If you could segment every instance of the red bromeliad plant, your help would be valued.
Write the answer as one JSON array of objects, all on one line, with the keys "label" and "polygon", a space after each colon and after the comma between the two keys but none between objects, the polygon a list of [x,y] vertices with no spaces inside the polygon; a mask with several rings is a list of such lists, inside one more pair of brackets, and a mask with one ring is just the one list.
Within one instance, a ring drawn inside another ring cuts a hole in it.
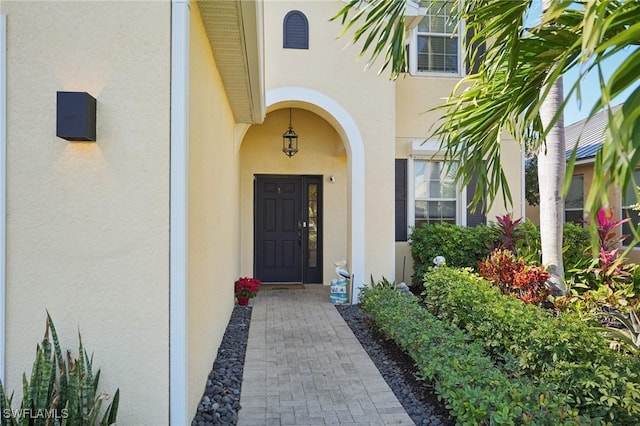
[{"label": "red bromeliad plant", "polygon": [[596,223],[600,246],[600,250],[610,251],[617,248],[628,235],[624,235],[618,234],[618,230],[621,225],[630,221],[630,219],[626,218],[619,220],[613,220],[614,214],[612,207],[608,209],[601,207],[598,212],[596,218]]},{"label": "red bromeliad plant", "polygon": [[486,260],[478,263],[480,275],[498,287],[502,293],[516,298],[526,303],[539,305],[546,301],[550,294],[550,290],[546,283],[548,279],[549,275],[542,266],[527,265],[524,259],[515,256],[510,250],[504,249],[496,249],[492,253]]},{"label": "red bromeliad plant", "polygon": [[518,229],[522,219],[513,220],[510,214],[506,214],[502,216],[496,216],[496,220],[498,225],[497,230],[497,234],[501,241],[497,244],[496,248],[509,250],[514,253],[516,252],[516,242],[519,236]]},{"label": "red bromeliad plant", "polygon": [[244,297],[252,298],[256,296],[258,291],[261,284],[260,280],[253,278],[246,277],[242,277],[235,281],[234,285],[235,291],[235,296],[239,298]]},{"label": "red bromeliad plant", "polygon": [[623,263],[619,255],[621,242],[628,236],[619,233],[620,226],[630,221],[629,217],[619,220],[613,220],[614,213],[612,208],[607,209],[603,207],[599,209],[596,218],[596,225],[599,242],[599,256],[585,272],[593,274],[596,282],[596,287],[599,285],[605,285],[614,288],[619,283],[627,282],[632,277],[632,271],[629,265]]}]

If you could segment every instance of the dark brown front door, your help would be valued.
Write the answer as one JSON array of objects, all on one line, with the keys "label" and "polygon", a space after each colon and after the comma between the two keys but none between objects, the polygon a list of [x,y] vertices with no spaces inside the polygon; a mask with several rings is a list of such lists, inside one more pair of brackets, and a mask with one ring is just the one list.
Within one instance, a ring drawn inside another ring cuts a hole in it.
[{"label": "dark brown front door", "polygon": [[322,235],[321,231],[322,221],[322,178],[318,176],[286,176],[260,175],[255,178],[255,209],[254,213],[255,235],[254,241],[255,277],[264,282],[293,282],[318,283],[322,282]]}]

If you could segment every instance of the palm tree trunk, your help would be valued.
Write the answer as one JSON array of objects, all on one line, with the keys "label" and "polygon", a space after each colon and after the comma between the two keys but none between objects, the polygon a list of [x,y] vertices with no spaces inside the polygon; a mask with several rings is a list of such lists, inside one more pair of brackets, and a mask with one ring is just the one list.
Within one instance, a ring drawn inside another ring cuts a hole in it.
[{"label": "palm tree trunk", "polygon": [[[542,262],[550,275],[549,282],[555,295],[566,295],[566,287],[564,283],[564,271],[562,254],[563,242],[564,200],[562,193],[566,165],[565,152],[564,121],[562,114],[548,133],[544,144],[538,152],[538,171],[540,202],[540,226],[542,257]],[[549,93],[540,110],[540,115],[544,130],[548,127],[563,101],[563,84],[561,76],[552,86]],[[552,0],[543,0],[543,10],[547,9]]]}]

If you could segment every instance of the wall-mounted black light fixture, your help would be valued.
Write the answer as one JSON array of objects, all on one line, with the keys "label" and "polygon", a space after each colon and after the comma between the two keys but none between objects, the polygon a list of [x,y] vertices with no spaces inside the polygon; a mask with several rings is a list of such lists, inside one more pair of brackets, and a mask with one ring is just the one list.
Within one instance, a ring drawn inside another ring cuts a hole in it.
[{"label": "wall-mounted black light fixture", "polygon": [[289,116],[290,114],[289,126],[287,130],[283,135],[283,146],[282,151],[290,158],[295,155],[298,151],[298,136],[292,127],[291,120],[291,107]]},{"label": "wall-mounted black light fixture", "polygon": [[70,141],[96,141],[96,99],[85,92],[57,92],[57,120],[56,135],[61,138]]}]

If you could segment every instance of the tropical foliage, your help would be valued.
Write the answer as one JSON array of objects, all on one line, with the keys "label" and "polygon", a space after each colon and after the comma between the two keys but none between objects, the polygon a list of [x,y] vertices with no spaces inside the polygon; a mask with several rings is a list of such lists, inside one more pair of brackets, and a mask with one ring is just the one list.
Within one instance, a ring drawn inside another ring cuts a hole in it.
[{"label": "tropical foliage", "polygon": [[495,363],[486,353],[481,342],[471,341],[469,334],[447,321],[441,321],[421,306],[417,298],[404,295],[394,289],[384,285],[373,285],[361,293],[362,307],[369,315],[373,324],[413,358],[422,377],[433,382],[435,391],[456,418],[456,424],[475,425],[487,424],[498,425],[530,424],[545,425],[585,425],[593,423],[585,416],[580,416],[577,410],[570,406],[571,399],[562,393],[557,392],[553,384],[542,383],[518,373],[513,369],[505,369],[503,363]]},{"label": "tropical foliage", "polygon": [[578,411],[593,418],[601,418],[612,424],[638,424],[640,420],[640,377],[638,373],[639,358],[623,352],[616,352],[610,349],[608,340],[602,337],[597,329],[573,314],[555,316],[549,311],[503,295],[487,281],[468,271],[445,268],[440,268],[425,275],[424,300],[428,310],[442,321],[452,324],[468,333],[473,341],[482,344],[486,352],[498,363],[517,363],[516,371],[542,383],[556,386],[557,392],[566,395]]},{"label": "tropical foliage", "polygon": [[55,327],[48,313],[44,338],[38,346],[30,377],[23,373],[23,398],[18,410],[12,407],[13,394],[9,397],[0,381],[0,414],[2,418],[1,424],[11,426],[106,426],[115,425],[119,403],[119,391],[118,389],[102,414],[103,405],[111,398],[109,394],[97,391],[101,371],[93,372],[93,356],[89,356],[79,335],[78,359],[73,359],[69,351],[64,358]]},{"label": "tropical foliage", "polygon": [[479,263],[479,275],[486,279],[498,287],[503,294],[509,295],[520,300],[525,303],[540,305],[545,302],[550,294],[550,290],[546,284],[548,278],[548,274],[543,267],[535,265],[527,265],[526,261],[520,257],[516,257],[512,251],[507,249],[495,249],[488,258]]},{"label": "tropical foliage", "polygon": [[465,227],[444,223],[442,224],[425,224],[413,230],[411,237],[411,252],[414,265],[413,286],[421,286],[423,274],[433,266],[433,259],[438,256],[445,256],[447,265],[459,267],[477,267],[477,263],[490,254],[491,250],[499,241],[494,229],[488,226]]},{"label": "tropical foliage", "polygon": [[[478,268],[478,264],[489,256],[493,248],[503,246],[508,239],[513,243],[515,255],[525,259],[527,263],[540,265],[541,261],[540,229],[531,222],[509,219],[502,215],[501,220],[508,225],[507,229],[498,224],[487,226],[466,227],[448,224],[426,224],[413,230],[411,237],[411,252],[414,264],[413,286],[421,285],[423,276],[433,265],[433,258],[440,255],[445,256],[448,266]],[[563,230],[564,247],[563,252],[564,263],[568,266],[570,277],[587,267],[585,262],[590,262],[590,240],[588,231],[582,226],[571,223],[566,223]]]},{"label": "tropical foliage", "polygon": [[[633,172],[640,160],[640,149],[633,143],[640,138],[640,92],[640,52],[638,48],[640,37],[640,2],[628,0],[606,0],[582,2],[564,0],[554,2],[532,25],[527,18],[535,6],[535,0],[467,0],[449,2],[473,35],[466,43],[467,56],[479,64],[478,72],[464,77],[450,98],[441,108],[445,110],[445,118],[434,131],[441,139],[449,157],[469,166],[457,169],[458,177],[467,185],[473,172],[479,172],[478,187],[486,188],[491,201],[501,192],[507,200],[511,199],[508,183],[500,164],[500,145],[496,143],[505,131],[525,145],[528,152],[535,152],[543,143],[549,127],[560,117],[566,101],[547,128],[542,127],[539,112],[552,83],[576,67],[581,77],[593,72],[600,77],[600,96],[591,108],[590,116],[610,106],[611,100],[627,89],[634,89],[625,104],[614,114],[608,109],[610,115],[606,142],[596,161],[596,176],[587,200],[587,207],[595,212],[607,195],[605,189],[613,183],[625,187],[628,182],[635,184]],[[350,0],[334,18],[343,20],[345,35],[353,27],[357,27],[353,37],[354,43],[362,39],[361,57],[369,53],[372,60],[384,52],[382,70],[389,69],[392,78],[396,78],[406,67],[406,23],[403,17],[406,0]],[[603,71],[603,61],[622,51],[626,57],[608,80]],[[583,78],[578,78],[568,89],[569,97],[581,95]],[[485,40],[492,40],[481,55],[479,50]],[[483,194],[482,190],[476,191],[477,202]],[[482,162],[489,158],[486,173]],[[436,2],[422,2],[428,7]],[[357,9],[351,17],[350,12]]]},{"label": "tropical foliage", "polygon": [[[544,263],[549,266],[556,290],[564,292],[562,262],[560,258],[559,182],[562,176],[547,176],[562,173],[564,166],[564,147],[557,124],[562,124],[562,113],[567,101],[558,102],[562,76],[572,69],[577,69],[579,76],[569,87],[567,100],[574,96],[580,97],[583,77],[591,72],[600,77],[600,96],[590,109],[590,117],[605,107],[609,118],[604,147],[596,157],[594,179],[584,207],[594,215],[598,207],[607,203],[607,188],[614,185],[625,188],[630,184],[638,192],[633,173],[640,159],[640,150],[634,141],[640,140],[640,52],[638,48],[640,37],[640,2],[631,0],[605,0],[582,2],[563,0],[542,2],[546,7],[538,21],[527,20],[535,0],[461,0],[448,3],[472,36],[466,39],[466,55],[477,71],[463,78],[442,106],[443,118],[433,130],[433,136],[440,139],[446,159],[466,165],[456,169],[456,180],[466,186],[476,173],[478,187],[485,190],[475,192],[475,203],[485,194],[491,204],[499,194],[510,204],[512,199],[507,179],[501,164],[501,138],[506,133],[523,145],[528,153],[539,153],[539,167],[549,167],[552,160],[559,166],[539,175],[551,180],[541,187],[541,211],[550,213],[543,223],[546,228],[542,234]],[[393,79],[406,68],[405,35],[407,29],[403,15],[405,0],[352,0],[333,18],[342,20],[346,33],[356,25],[353,41],[363,40],[361,56],[369,52],[373,60],[384,51],[383,70],[389,67]],[[606,60],[622,52],[627,56],[609,78],[604,78],[603,65]],[[633,90],[625,104],[614,114],[611,110],[611,100],[626,90]],[[426,7],[442,7],[442,2],[422,1]],[[572,175],[573,160],[567,165],[566,174]],[[541,159],[548,151],[554,152],[553,159]],[[548,135],[554,143],[544,145]],[[352,16],[348,14],[357,7],[359,12]],[[549,108],[555,101],[557,108]],[[483,51],[484,43],[491,40]]]}]

